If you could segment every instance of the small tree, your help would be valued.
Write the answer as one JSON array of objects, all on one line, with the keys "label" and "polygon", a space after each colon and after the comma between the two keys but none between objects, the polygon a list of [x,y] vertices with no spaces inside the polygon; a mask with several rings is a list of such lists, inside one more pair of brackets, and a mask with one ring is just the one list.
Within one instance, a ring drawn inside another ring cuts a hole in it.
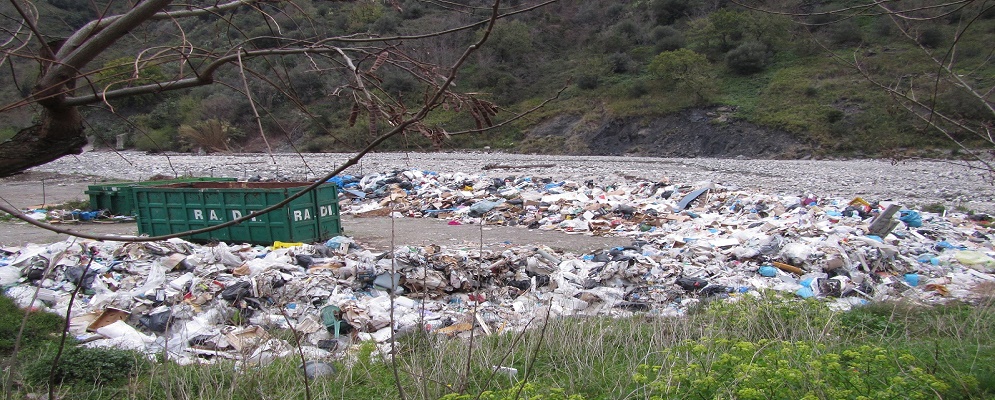
[{"label": "small tree", "polygon": [[664,84],[694,94],[697,102],[703,102],[710,98],[715,89],[713,68],[705,56],[688,49],[679,49],[674,51],[663,52],[653,58],[648,67],[651,74],[663,81]]},{"label": "small tree", "polygon": [[230,142],[239,136],[238,131],[232,127],[230,123],[216,119],[210,119],[208,120],[199,122],[192,125],[181,125],[178,130],[179,135],[193,146],[202,148],[206,151],[210,152],[215,151],[231,151]]}]

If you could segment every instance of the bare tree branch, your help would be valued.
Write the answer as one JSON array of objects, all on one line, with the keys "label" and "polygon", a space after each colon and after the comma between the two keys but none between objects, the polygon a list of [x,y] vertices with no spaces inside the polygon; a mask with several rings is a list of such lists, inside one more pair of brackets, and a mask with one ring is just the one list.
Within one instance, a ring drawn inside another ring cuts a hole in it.
[{"label": "bare tree branch", "polygon": [[91,234],[63,228],[32,219],[12,206],[0,203],[0,210],[8,213],[15,217],[31,224],[50,231],[87,239],[130,242],[144,242],[164,240],[205,233],[244,222],[278,209],[282,208],[294,200],[317,188],[333,177],[359,162],[365,155],[372,151],[385,141],[404,132],[409,127],[419,123],[434,109],[439,105],[448,93],[460,70],[472,54],[478,50],[488,39],[496,22],[496,10],[486,29],[478,41],[466,48],[459,58],[450,66],[444,82],[437,87],[433,94],[414,115],[401,121],[389,131],[377,137],[362,149],[340,166],[317,180],[302,190],[273,205],[227,222],[212,226],[193,230],[151,237],[127,237]]}]

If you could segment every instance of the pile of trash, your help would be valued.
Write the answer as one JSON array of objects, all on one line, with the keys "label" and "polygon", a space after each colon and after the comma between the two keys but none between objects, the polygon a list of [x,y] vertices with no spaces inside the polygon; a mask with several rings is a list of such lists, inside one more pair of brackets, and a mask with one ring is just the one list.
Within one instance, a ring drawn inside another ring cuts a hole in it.
[{"label": "pile of trash", "polygon": [[112,215],[105,210],[86,211],[77,209],[72,210],[62,209],[34,209],[21,209],[26,216],[35,220],[51,223],[59,223],[70,224],[84,222],[135,222],[134,217],[128,216],[116,216]]},{"label": "pile of trash", "polygon": [[[804,298],[822,299],[840,310],[869,302],[901,299],[922,304],[975,300],[992,293],[995,283],[991,218],[980,214],[937,214],[880,201],[778,195],[739,190],[711,183],[627,182],[602,184],[521,177],[494,178],[478,175],[401,171],[360,177],[337,177],[343,211],[351,214],[443,218],[459,224],[501,224],[574,233],[631,237],[633,244],[584,254],[565,253],[538,244],[497,249],[443,246],[403,246],[380,252],[342,236],[320,243],[275,243],[268,247],[233,244],[198,245],[177,239],[146,243],[72,241],[4,249],[0,265],[0,286],[21,305],[72,315],[70,332],[87,345],[121,347],[168,355],[182,364],[232,358],[262,363],[297,352],[279,331],[291,329],[299,333],[307,358],[320,359],[357,341],[389,342],[393,336],[419,330],[456,337],[522,330],[537,318],[578,315],[627,316],[637,313],[660,317],[681,316],[689,306],[706,299],[733,299],[776,291]],[[68,311],[70,294],[78,291],[77,299]]]}]

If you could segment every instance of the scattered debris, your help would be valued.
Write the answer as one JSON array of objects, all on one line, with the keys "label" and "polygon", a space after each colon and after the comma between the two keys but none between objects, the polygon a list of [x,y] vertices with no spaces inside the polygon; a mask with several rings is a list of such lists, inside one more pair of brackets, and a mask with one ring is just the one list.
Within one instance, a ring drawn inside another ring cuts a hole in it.
[{"label": "scattered debris", "polygon": [[[146,243],[72,241],[2,249],[0,278],[5,293],[20,304],[66,314],[70,293],[80,284],[80,296],[73,305],[71,333],[89,346],[116,346],[167,355],[181,363],[209,362],[214,359],[237,359],[258,363],[298,353],[279,331],[293,331],[309,360],[320,360],[358,340],[386,341],[415,329],[458,338],[520,330],[536,318],[576,315],[628,316],[639,312],[654,316],[678,316],[702,298],[733,298],[765,290],[821,299],[843,309],[868,302],[898,299],[921,303],[976,300],[975,286],[995,281],[991,227],[966,215],[908,210],[889,202],[778,195],[730,189],[714,183],[672,184],[666,180],[623,183],[572,182],[521,176],[495,177],[410,170],[340,179],[342,211],[359,215],[380,210],[394,217],[442,218],[460,224],[513,225],[528,229],[629,237],[633,244],[584,254],[565,253],[537,244],[493,250],[475,246],[401,246],[385,251],[369,249],[343,235],[321,243],[274,243],[269,246],[228,243],[198,245],[177,239]],[[313,377],[335,372],[312,362]],[[94,259],[86,275],[80,268]]]}]

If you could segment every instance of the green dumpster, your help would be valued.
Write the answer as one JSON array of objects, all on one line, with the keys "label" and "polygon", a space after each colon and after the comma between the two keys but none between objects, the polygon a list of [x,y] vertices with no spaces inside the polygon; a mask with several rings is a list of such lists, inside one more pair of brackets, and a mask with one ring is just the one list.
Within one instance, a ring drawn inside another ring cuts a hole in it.
[{"label": "green dumpster", "polygon": [[113,215],[124,215],[133,216],[137,214],[132,188],[143,186],[153,186],[180,183],[211,181],[236,181],[235,178],[193,177],[167,180],[120,182],[97,185],[89,185],[85,193],[90,196],[90,210],[107,210]]},{"label": "green dumpster", "polygon": [[[133,191],[138,213],[138,233],[158,236],[203,228],[227,222],[278,203],[310,186],[310,182],[193,182],[151,187],[134,187]],[[316,189],[296,199],[282,208],[244,222],[205,233],[184,237],[184,239],[197,242],[223,241],[229,243],[245,243],[269,245],[276,241],[313,243],[323,241],[342,233],[337,195],[337,187],[333,184],[323,184]]]}]

